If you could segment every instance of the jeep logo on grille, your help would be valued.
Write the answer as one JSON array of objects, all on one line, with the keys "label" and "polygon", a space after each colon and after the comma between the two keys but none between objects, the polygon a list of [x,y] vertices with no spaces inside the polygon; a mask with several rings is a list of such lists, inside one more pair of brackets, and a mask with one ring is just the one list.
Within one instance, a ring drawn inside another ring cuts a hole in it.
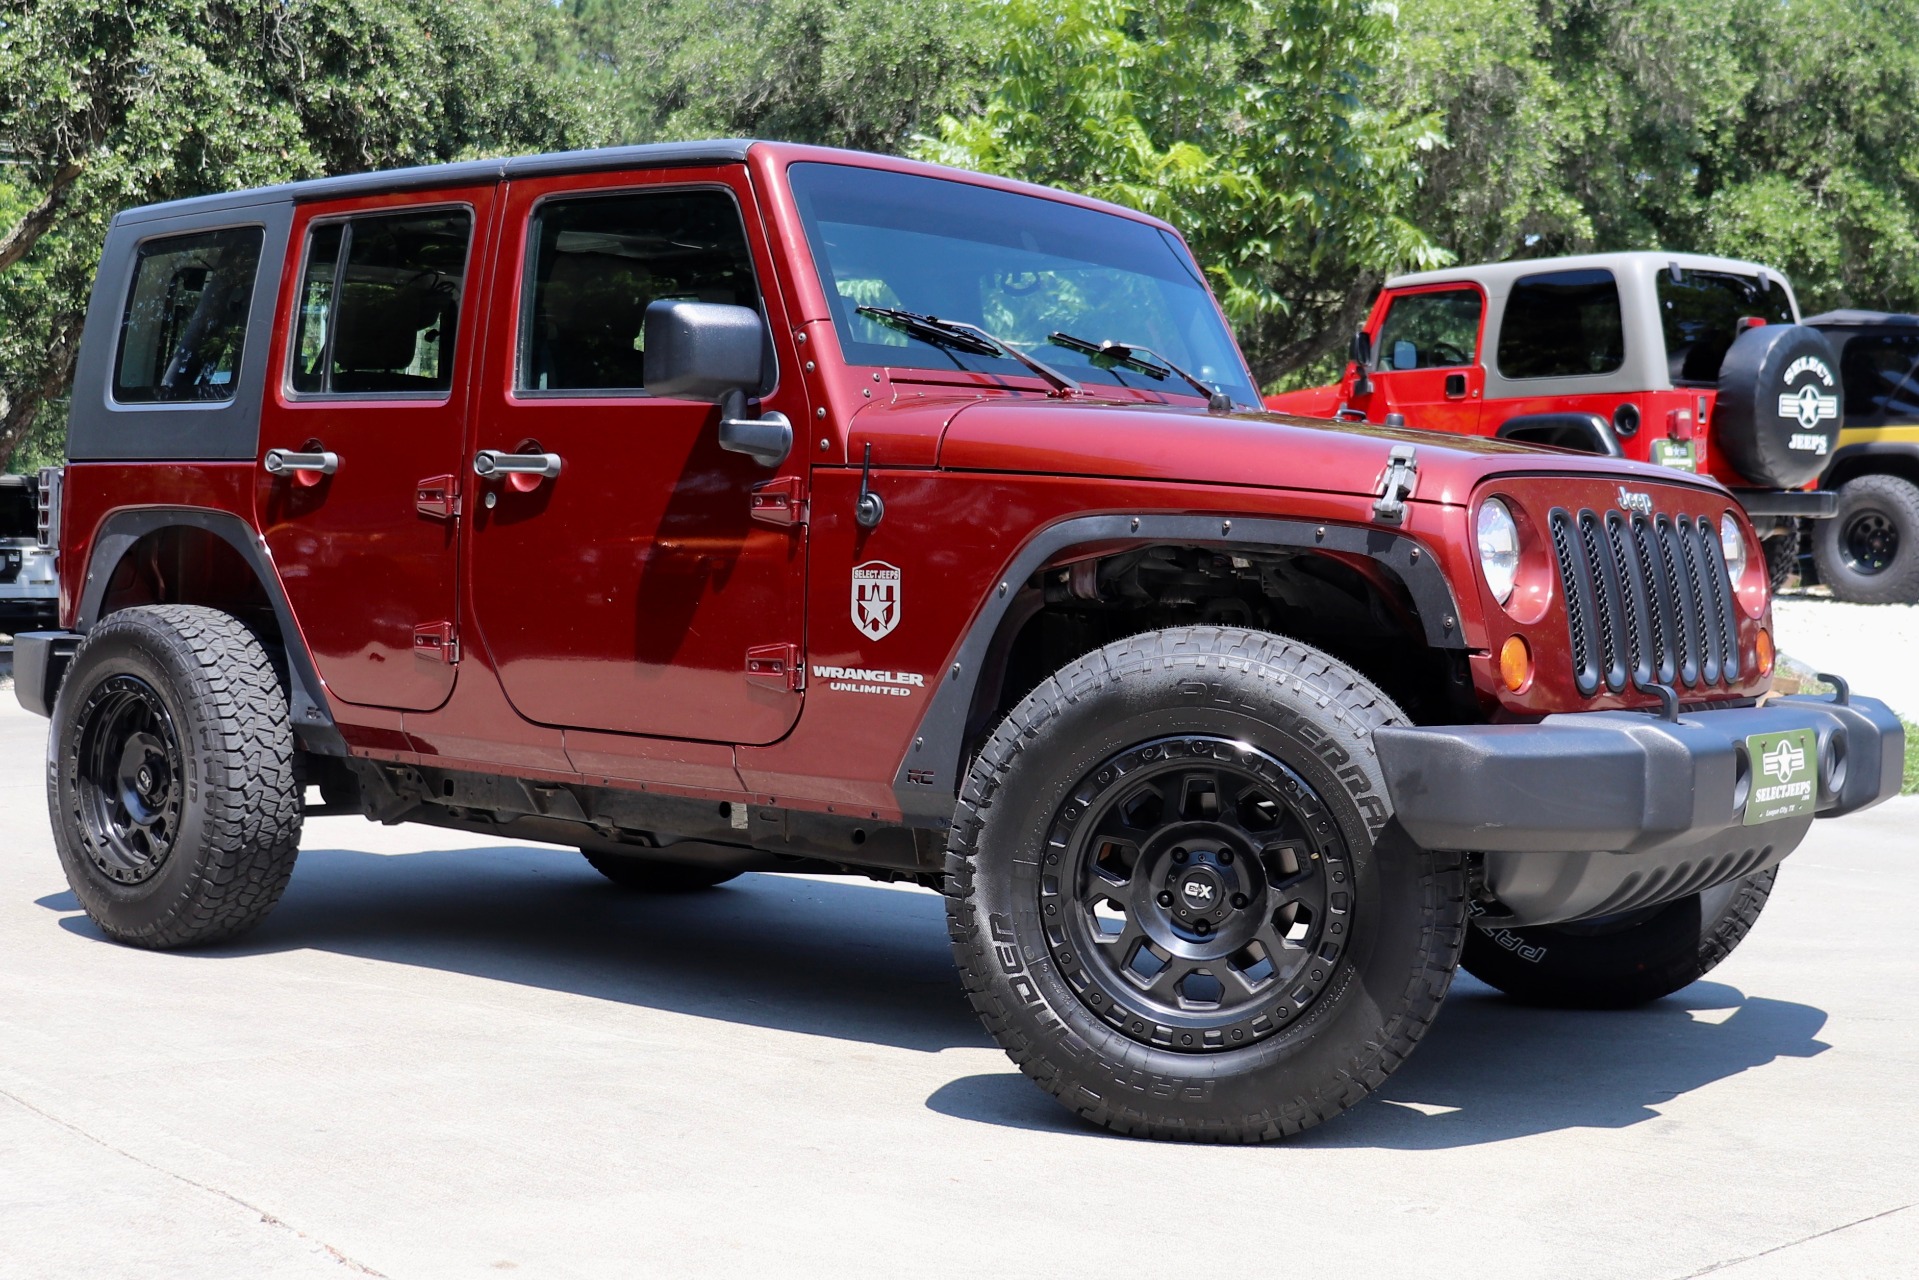
[{"label": "jeep logo on grille", "polygon": [[1641,491],[1631,491],[1622,485],[1618,487],[1618,502],[1622,509],[1650,516],[1653,511],[1653,500],[1649,493]]}]

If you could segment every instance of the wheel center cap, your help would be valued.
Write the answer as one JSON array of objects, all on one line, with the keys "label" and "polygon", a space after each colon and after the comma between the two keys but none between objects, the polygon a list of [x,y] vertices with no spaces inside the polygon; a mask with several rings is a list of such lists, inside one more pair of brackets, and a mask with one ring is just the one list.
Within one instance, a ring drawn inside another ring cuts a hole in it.
[{"label": "wheel center cap", "polygon": [[1175,891],[1182,904],[1193,914],[1212,914],[1224,901],[1224,887],[1219,876],[1209,868],[1201,867],[1189,871],[1181,878]]}]

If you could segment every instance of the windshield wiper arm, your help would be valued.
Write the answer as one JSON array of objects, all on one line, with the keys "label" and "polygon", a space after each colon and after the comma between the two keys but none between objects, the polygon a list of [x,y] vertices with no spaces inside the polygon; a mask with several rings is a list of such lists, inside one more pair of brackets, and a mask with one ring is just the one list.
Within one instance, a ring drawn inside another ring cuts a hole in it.
[{"label": "windshield wiper arm", "polygon": [[1207,399],[1209,411],[1230,412],[1234,407],[1231,397],[1217,386],[1210,385],[1150,348],[1139,344],[1108,341],[1096,343],[1062,332],[1049,334],[1049,343],[1087,356],[1095,367],[1109,369],[1122,366],[1161,382],[1168,376],[1176,376],[1190,385]]},{"label": "windshield wiper arm", "polygon": [[927,343],[977,355],[1008,357],[1024,365],[1064,395],[1081,394],[1081,386],[1074,380],[975,325],[895,308],[860,305],[856,312]]}]

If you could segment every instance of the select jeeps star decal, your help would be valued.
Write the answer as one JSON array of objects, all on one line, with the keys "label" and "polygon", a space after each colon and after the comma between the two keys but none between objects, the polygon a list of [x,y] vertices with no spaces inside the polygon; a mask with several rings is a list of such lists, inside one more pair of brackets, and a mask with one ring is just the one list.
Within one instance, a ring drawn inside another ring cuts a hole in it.
[{"label": "select jeeps star decal", "polygon": [[1787,390],[1778,396],[1777,411],[1782,418],[1797,421],[1803,431],[1793,435],[1789,442],[1789,448],[1824,454],[1828,447],[1827,436],[1816,431],[1821,423],[1839,419],[1840,404],[1834,376],[1824,361],[1814,356],[1803,356],[1789,366],[1784,379]]},{"label": "select jeeps star decal", "polygon": [[1752,735],[1747,738],[1747,755],[1755,771],[1743,821],[1748,825],[1785,818],[1813,815],[1816,807],[1818,770],[1816,734],[1809,728],[1778,733]]},{"label": "select jeeps star decal", "polygon": [[854,566],[851,578],[851,615],[854,626],[869,640],[879,640],[892,632],[898,625],[901,614],[901,569],[888,563],[875,560]]}]

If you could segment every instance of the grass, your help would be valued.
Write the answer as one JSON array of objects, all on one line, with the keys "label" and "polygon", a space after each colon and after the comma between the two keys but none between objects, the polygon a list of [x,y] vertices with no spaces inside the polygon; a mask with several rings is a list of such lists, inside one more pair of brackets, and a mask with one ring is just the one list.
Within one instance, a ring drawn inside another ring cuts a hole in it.
[{"label": "grass", "polygon": [[1905,751],[1904,772],[1902,790],[1902,794],[1919,794],[1919,725],[1902,717],[1902,721],[1905,731]]}]

